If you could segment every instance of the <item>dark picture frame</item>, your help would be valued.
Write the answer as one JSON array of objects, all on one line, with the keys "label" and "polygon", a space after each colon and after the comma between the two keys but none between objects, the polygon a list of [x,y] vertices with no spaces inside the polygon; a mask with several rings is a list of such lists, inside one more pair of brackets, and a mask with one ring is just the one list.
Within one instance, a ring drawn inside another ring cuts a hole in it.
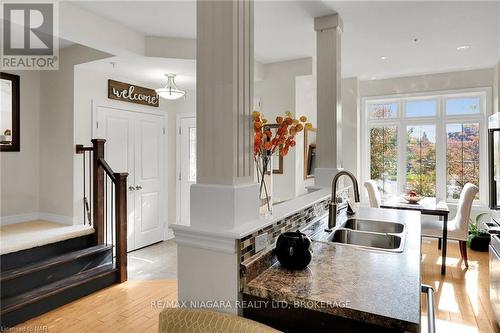
[{"label": "dark picture frame", "polygon": [[495,179],[495,168],[500,168],[500,165],[495,165],[495,161],[498,161],[498,154],[500,154],[495,148],[500,144],[500,128],[493,129],[488,129],[488,162],[489,184],[489,208],[493,210],[500,210],[500,198],[498,197],[500,182]]},{"label": "dark picture frame", "polygon": [[10,81],[12,86],[12,123],[11,134],[12,138],[10,142],[0,142],[0,151],[19,152],[20,150],[20,77],[17,75],[0,72],[0,79]]},{"label": "dark picture frame", "polygon": [[311,133],[317,133],[317,128],[311,128],[309,129],[305,128],[304,131],[304,180],[314,178],[314,170],[316,166],[316,140],[310,140]]},{"label": "dark picture frame", "polygon": [[[283,147],[283,145],[281,145],[278,150],[277,153],[277,166],[275,162],[274,161],[273,170],[273,174],[283,174],[284,170],[283,169],[283,156],[280,155],[280,152]],[[279,128],[280,124],[267,124],[265,125],[264,126],[264,131],[268,130],[268,129],[272,131],[274,136],[275,130]],[[276,158],[273,160],[276,161]]]},{"label": "dark picture frame", "polygon": [[310,144],[309,146],[307,160],[307,171],[306,169],[307,174],[306,177],[309,178],[313,178],[314,176],[314,171],[313,171],[316,167],[316,144]]}]

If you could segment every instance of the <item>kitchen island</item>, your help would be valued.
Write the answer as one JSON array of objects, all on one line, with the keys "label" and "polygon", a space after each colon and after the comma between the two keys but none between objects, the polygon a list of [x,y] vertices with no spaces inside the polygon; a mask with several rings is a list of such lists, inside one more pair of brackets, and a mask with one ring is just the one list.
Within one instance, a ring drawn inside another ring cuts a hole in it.
[{"label": "kitchen island", "polygon": [[243,315],[287,332],[322,331],[347,331],[352,332],[373,331],[420,332],[420,295],[421,290],[420,273],[420,213],[416,212],[384,209],[360,208],[352,218],[401,223],[405,225],[405,241],[402,252],[397,253],[329,242],[328,233],[324,231],[327,222],[325,218],[302,229],[312,237],[313,260],[305,270],[291,271],[283,268],[275,259],[265,261],[270,263],[270,267],[263,269],[243,285],[243,300],[253,302],[259,306],[243,308]]}]

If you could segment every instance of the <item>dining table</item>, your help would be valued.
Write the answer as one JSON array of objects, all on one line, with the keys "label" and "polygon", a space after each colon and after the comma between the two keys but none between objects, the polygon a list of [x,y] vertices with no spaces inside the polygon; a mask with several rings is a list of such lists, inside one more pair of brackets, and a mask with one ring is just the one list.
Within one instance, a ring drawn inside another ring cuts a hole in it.
[{"label": "dining table", "polygon": [[448,224],[449,208],[445,200],[441,200],[434,197],[425,197],[415,203],[410,203],[401,197],[390,197],[390,198],[383,200],[380,207],[383,208],[420,211],[424,215],[440,216],[442,219],[443,226],[442,231],[442,241],[441,250],[442,252],[441,271],[442,276],[446,274],[446,262],[447,242]]}]

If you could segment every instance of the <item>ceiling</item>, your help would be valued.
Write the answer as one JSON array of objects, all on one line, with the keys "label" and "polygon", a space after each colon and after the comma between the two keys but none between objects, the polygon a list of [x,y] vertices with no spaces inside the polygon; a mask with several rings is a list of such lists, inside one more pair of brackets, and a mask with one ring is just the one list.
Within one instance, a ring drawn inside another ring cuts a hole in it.
[{"label": "ceiling", "polygon": [[[490,67],[500,60],[500,2],[461,1],[457,2],[444,1],[424,2],[398,1],[378,2],[344,1],[255,1],[255,56],[257,61],[265,63],[315,56],[315,35],[313,24],[313,17],[339,12],[344,22],[344,30],[342,40],[342,77],[357,76],[364,79],[475,68]],[[147,35],[192,38],[196,38],[196,5],[194,1],[86,1],[75,3],[81,7]],[[469,49],[458,51],[457,46],[468,45]]]},{"label": "ceiling", "polygon": [[81,68],[84,68],[93,71],[111,75],[115,77],[132,78],[139,82],[147,84],[154,88],[164,87],[167,81],[165,75],[167,73],[176,73],[175,81],[179,88],[185,90],[194,90],[196,77],[196,62],[194,60],[148,57],[137,56],[139,57],[113,57],[77,65]]}]

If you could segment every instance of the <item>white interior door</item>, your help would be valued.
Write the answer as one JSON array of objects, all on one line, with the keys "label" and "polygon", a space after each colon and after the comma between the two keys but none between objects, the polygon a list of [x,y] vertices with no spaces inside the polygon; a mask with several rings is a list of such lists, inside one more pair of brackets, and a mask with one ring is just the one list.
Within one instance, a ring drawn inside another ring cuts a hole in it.
[{"label": "white interior door", "polygon": [[129,190],[127,199],[128,215],[127,236],[128,252],[162,240],[164,232],[164,224],[166,213],[166,204],[161,203],[165,201],[164,170],[164,120],[162,116],[133,112],[113,108],[97,107],[97,137],[106,139],[105,150],[105,159],[115,172],[128,172],[127,185]]},{"label": "white interior door", "polygon": [[[97,133],[96,137],[106,139],[105,148],[105,159],[114,172],[128,172],[127,183],[127,189],[134,185],[134,157],[135,153],[134,140],[135,130],[134,121],[134,113],[126,111],[103,107],[97,107]],[[127,226],[127,247],[129,251],[135,248],[134,230],[136,225],[132,222],[135,220],[135,195],[134,191],[129,190],[127,198],[128,223]]]},{"label": "white interior door", "polygon": [[180,123],[180,169],[179,173],[180,179],[180,199],[179,197],[180,205],[180,223],[185,224],[190,224],[190,186],[196,182],[196,118],[181,118]]},{"label": "white interior door", "polygon": [[164,228],[162,213],[166,203],[163,193],[164,158],[163,117],[147,114],[137,114],[135,124],[135,231],[135,247],[140,248],[162,240]]}]

